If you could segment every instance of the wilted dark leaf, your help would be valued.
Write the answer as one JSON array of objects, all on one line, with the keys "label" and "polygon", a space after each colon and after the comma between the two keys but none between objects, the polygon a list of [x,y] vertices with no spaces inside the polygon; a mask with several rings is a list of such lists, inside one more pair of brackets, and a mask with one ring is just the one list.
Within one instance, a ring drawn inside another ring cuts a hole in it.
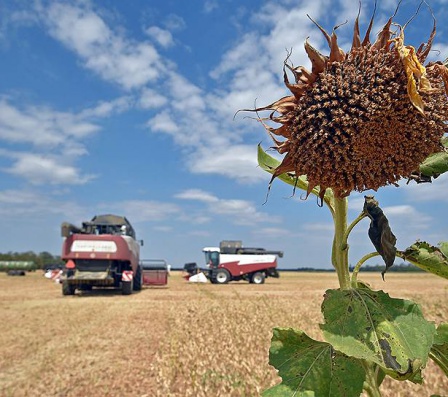
[{"label": "wilted dark leaf", "polygon": [[378,203],[373,196],[365,196],[364,211],[371,220],[371,221],[368,233],[369,237],[378,253],[381,255],[386,265],[386,269],[382,273],[383,279],[385,273],[394,263],[396,252],[397,251],[395,246],[396,242],[396,238],[390,228],[388,220],[379,206]]}]

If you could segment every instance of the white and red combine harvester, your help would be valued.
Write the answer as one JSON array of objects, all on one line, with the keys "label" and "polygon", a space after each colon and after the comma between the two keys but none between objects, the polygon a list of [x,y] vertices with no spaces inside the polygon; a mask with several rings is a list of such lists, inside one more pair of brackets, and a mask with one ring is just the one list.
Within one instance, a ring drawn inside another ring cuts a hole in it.
[{"label": "white and red combine harvester", "polygon": [[220,247],[206,247],[202,250],[205,254],[207,267],[206,274],[208,279],[215,284],[224,284],[233,281],[245,280],[255,284],[264,284],[266,277],[280,277],[277,268],[277,257],[283,257],[283,251],[272,251],[261,248],[257,248],[243,247],[241,241],[220,241]]},{"label": "white and red combine harvester", "polygon": [[73,295],[76,289],[83,290],[89,290],[93,287],[108,287],[121,288],[123,295],[128,295],[135,291],[141,290],[143,281],[142,267],[140,263],[140,246],[144,242],[136,240],[134,229],[125,217],[108,214],[95,216],[88,222],[83,222],[81,228],[65,222],[61,226],[61,234],[64,238],[62,253],[62,258],[65,262],[64,274],[61,278],[63,295]]}]

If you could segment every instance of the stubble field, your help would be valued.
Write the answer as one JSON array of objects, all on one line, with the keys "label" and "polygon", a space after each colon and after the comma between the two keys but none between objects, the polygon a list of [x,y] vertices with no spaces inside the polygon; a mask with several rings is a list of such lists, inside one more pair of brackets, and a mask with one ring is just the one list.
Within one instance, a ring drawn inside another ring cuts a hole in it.
[{"label": "stubble field", "polygon": [[[282,273],[279,279],[267,279],[265,285],[253,285],[242,282],[223,285],[186,283],[179,272],[171,273],[167,287],[150,287],[130,296],[123,296],[114,291],[98,290],[69,297],[62,297],[60,287],[37,272],[21,277],[10,277],[0,273],[0,396],[168,396],[179,397],[196,396],[257,396],[265,389],[279,382],[276,372],[268,363],[268,352],[273,326],[301,328],[311,337],[322,340],[318,324],[322,319],[320,309],[324,291],[329,288],[337,288],[336,274],[327,273]],[[448,321],[448,282],[431,275],[421,274],[387,274],[385,283],[380,275],[367,273],[360,276],[375,289],[383,289],[393,297],[408,298],[420,303],[426,318],[437,323]],[[425,370],[425,384],[417,387],[410,383],[385,381],[382,387],[384,397],[448,395],[448,381],[440,370],[430,362]]]}]

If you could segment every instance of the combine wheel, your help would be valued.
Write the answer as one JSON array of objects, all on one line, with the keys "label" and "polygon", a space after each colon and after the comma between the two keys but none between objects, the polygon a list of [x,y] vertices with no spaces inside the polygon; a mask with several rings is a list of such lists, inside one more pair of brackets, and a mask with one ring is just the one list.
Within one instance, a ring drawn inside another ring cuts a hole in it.
[{"label": "combine wheel", "polygon": [[132,293],[133,286],[133,282],[131,281],[123,281],[122,284],[122,294],[125,295],[131,295]]},{"label": "combine wheel", "polygon": [[253,274],[251,279],[251,283],[258,284],[263,284],[265,281],[265,274],[262,272],[257,272]]},{"label": "combine wheel", "polygon": [[216,271],[215,278],[216,284],[225,284],[229,282],[230,280],[230,273],[225,269],[220,269]]},{"label": "combine wheel", "polygon": [[63,281],[62,286],[62,294],[65,296],[70,295],[74,295],[75,293],[76,288],[74,285],[70,284],[66,281]]},{"label": "combine wheel", "polygon": [[137,268],[135,276],[133,279],[133,290],[135,291],[139,291],[142,289],[143,279],[142,269],[140,265]]}]

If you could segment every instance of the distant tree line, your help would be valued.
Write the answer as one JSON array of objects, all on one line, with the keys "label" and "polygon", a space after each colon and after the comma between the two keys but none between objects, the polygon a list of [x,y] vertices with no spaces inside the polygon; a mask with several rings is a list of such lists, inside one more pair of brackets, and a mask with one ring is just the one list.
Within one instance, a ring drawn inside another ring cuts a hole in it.
[{"label": "distant tree line", "polygon": [[[424,270],[420,269],[420,268],[408,263],[402,263],[398,264],[395,264],[387,270],[387,273],[394,272],[424,272]],[[360,271],[363,272],[381,272],[385,269],[385,265],[381,265],[377,264],[376,265],[372,265],[362,266]],[[351,272],[354,268],[350,268]]]},{"label": "distant tree line", "polygon": [[21,261],[34,262],[37,268],[42,269],[53,266],[63,265],[64,263],[60,256],[55,256],[48,252],[44,251],[38,254],[32,251],[23,252],[22,253],[16,252],[0,253],[0,261]]},{"label": "distant tree line", "polygon": [[[388,269],[387,273],[392,272],[423,272],[425,271],[411,264],[405,263],[400,263],[402,264],[397,264]],[[320,269],[316,268],[306,267],[299,267],[301,268],[289,269],[278,269],[284,271],[311,272],[332,272],[335,270],[332,268]],[[377,265],[366,265],[361,267],[361,272],[381,272],[385,269],[385,265],[375,264]],[[354,267],[351,266],[349,271],[353,271]]]}]

